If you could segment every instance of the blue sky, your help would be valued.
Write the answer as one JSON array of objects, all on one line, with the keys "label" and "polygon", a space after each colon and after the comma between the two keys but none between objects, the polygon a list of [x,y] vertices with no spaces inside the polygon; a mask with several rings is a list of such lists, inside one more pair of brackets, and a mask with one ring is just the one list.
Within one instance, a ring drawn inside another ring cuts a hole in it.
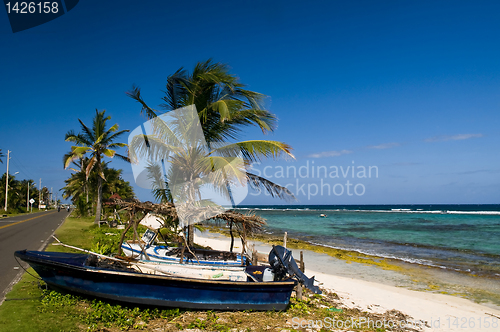
[{"label": "blue sky", "polygon": [[[228,65],[250,89],[268,95],[267,107],[280,118],[277,130],[266,137],[250,127],[241,138],[263,138],[283,141],[294,147],[295,161],[265,161],[253,169],[273,176],[272,180],[289,187],[298,197],[298,204],[377,204],[498,203],[500,198],[500,158],[499,154],[500,84],[500,3],[493,1],[383,1],[255,1],[248,3],[225,1],[210,2],[182,1],[98,1],[86,0],[64,15],[50,22],[22,32],[12,33],[5,11],[0,14],[0,86],[2,117],[0,128],[0,149],[12,151],[10,174],[19,171],[17,178],[43,179],[41,184],[59,190],[71,172],[63,169],[62,158],[72,145],[63,139],[69,129],[79,130],[78,117],[89,125],[96,109],[105,109],[121,129],[133,129],[143,122],[139,105],[124,94],[135,84],[139,86],[146,101],[154,107],[160,104],[166,77],[181,67],[190,69],[198,62],[210,58]],[[306,165],[338,170],[338,177],[279,177],[280,166],[300,169]],[[278,200],[253,193],[243,202],[247,204],[280,204]],[[112,166],[124,169],[124,179],[134,182],[130,166],[113,159]],[[376,167],[378,177],[357,177],[359,171],[370,166]],[[147,190],[136,188],[137,197],[144,200],[151,198]],[[350,178],[346,168],[355,166],[356,174]]]}]

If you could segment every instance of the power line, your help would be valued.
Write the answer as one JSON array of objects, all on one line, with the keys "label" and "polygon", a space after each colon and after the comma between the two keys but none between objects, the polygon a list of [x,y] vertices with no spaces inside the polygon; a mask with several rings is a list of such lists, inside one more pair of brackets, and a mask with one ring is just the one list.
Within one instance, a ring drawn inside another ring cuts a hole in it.
[{"label": "power line", "polygon": [[14,163],[20,170],[22,172],[29,178],[33,180],[36,178],[31,174],[32,173],[28,171],[15,155],[14,153],[13,155],[10,155],[15,159],[11,160],[15,162]]}]

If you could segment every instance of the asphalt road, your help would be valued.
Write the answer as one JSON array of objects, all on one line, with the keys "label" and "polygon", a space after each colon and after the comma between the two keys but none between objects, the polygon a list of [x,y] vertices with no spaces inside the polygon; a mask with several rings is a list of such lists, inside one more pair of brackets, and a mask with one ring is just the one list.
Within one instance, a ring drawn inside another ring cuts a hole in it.
[{"label": "asphalt road", "polygon": [[[69,214],[66,210],[57,211],[56,209],[42,212],[0,219],[0,306],[3,302],[6,294],[11,288],[14,283],[18,281],[24,271],[17,262],[14,256],[14,251],[23,249],[34,250],[43,250],[51,240],[51,236],[54,232],[62,223]],[[27,268],[27,264],[23,262],[23,266]]]}]

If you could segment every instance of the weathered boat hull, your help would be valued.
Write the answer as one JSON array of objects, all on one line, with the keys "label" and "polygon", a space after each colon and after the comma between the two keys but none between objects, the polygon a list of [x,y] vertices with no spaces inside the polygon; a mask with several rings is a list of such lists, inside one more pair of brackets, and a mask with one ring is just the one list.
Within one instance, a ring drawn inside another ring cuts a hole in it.
[{"label": "weathered boat hull", "polygon": [[[219,251],[215,250],[193,249],[197,255],[198,260],[191,257],[188,257],[189,253],[188,251],[185,252],[184,263],[193,264],[229,266],[242,266],[246,265],[246,258],[243,256],[243,262],[240,254]],[[149,260],[161,262],[169,262],[180,263],[180,257],[173,255],[169,255],[168,253],[172,248],[161,246],[148,246],[145,250],[147,257],[138,243],[123,243],[122,246],[123,253],[127,256],[142,260]],[[235,259],[210,259],[209,256],[216,256],[219,255],[221,256],[226,255],[234,256]]]},{"label": "weathered boat hull", "polygon": [[15,251],[15,256],[30,264],[33,268],[48,285],[57,287],[68,291],[101,298],[136,304],[197,309],[226,310],[282,310],[287,307],[295,282],[291,280],[279,282],[227,281],[206,280],[143,274],[129,271],[119,271],[114,269],[89,267],[85,265],[88,255],[63,253],[30,251]]}]

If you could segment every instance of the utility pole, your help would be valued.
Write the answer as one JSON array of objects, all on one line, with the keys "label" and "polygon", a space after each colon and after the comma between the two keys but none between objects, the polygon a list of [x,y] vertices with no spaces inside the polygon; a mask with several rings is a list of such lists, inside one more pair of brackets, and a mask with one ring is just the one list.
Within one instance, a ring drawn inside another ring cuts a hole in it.
[{"label": "utility pole", "polygon": [[36,184],[34,183],[32,184],[29,179],[28,182],[28,186],[27,190],[28,194],[27,195],[27,212],[30,212],[30,204],[31,206],[31,213],[32,211],[32,203],[30,203],[30,189],[31,185],[34,185],[36,188]]},{"label": "utility pole", "polygon": [[8,179],[9,165],[10,155],[10,151],[8,150],[7,160],[7,164],[6,181],[5,198],[5,211],[7,211],[8,197]]},{"label": "utility pole", "polygon": [[39,203],[38,207],[40,211],[41,199],[41,184],[42,180],[40,177],[39,192]]}]

